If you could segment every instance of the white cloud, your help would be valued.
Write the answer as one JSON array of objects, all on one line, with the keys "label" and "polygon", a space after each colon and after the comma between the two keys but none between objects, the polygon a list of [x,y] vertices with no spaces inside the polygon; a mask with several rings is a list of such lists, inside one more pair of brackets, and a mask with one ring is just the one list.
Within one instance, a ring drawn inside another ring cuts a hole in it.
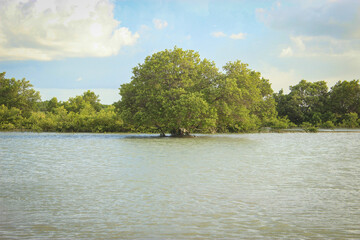
[{"label": "white cloud", "polygon": [[348,57],[356,59],[360,59],[360,44],[354,43],[354,40],[340,39],[335,38],[328,36],[289,36],[292,43],[292,46],[282,50],[280,57],[289,57],[291,56],[296,57]]},{"label": "white cloud", "polygon": [[236,33],[238,34],[233,34],[229,37],[232,39],[236,40],[245,39],[246,35],[246,33]]},{"label": "white cloud", "polygon": [[276,67],[272,66],[266,63],[261,71],[264,78],[269,79],[270,83],[272,84],[272,88],[274,92],[278,92],[279,90],[283,89],[285,93],[289,93],[289,86],[295,85],[302,79],[296,74],[294,69],[290,69],[287,71],[283,71]]},{"label": "white cloud", "polygon": [[228,36],[224,33],[220,31],[218,32],[213,32],[210,34],[214,37],[218,38],[223,37],[224,37]]},{"label": "white cloud", "polygon": [[290,0],[288,1],[283,1],[284,4],[277,5],[266,9],[257,9],[255,10],[258,20],[265,23],[268,27],[289,32],[296,35],[315,36],[330,36],[335,38],[350,39],[360,39],[360,19],[359,15],[360,9],[360,1],[358,0],[304,0],[300,1]]},{"label": "white cloud", "polygon": [[320,73],[321,77],[319,77],[318,73],[314,72],[309,73],[305,73],[301,70],[296,70],[292,68],[285,70],[265,63],[260,70],[264,78],[269,80],[274,91],[277,92],[282,89],[284,90],[284,93],[289,93],[290,91],[289,87],[296,85],[301,81],[299,80],[305,79],[310,82],[323,81],[327,82],[327,85],[330,89],[337,82],[340,80],[348,80],[357,79],[353,77],[358,75],[359,69],[355,72],[349,71],[343,73],[341,69],[338,69],[334,72],[329,70],[330,73]]},{"label": "white cloud", "polygon": [[126,46],[133,45],[139,37],[139,33],[132,33],[127,27],[119,27],[120,22],[114,19],[113,12],[114,7],[110,0],[67,1],[47,0],[28,1],[24,0],[11,0],[13,1],[0,0],[0,60],[46,60],[59,59],[69,57],[103,57],[117,54],[122,47]]},{"label": "white cloud", "polygon": [[140,33],[142,33],[147,32],[151,30],[151,27],[148,26],[143,24],[143,25],[140,26],[140,31],[139,29]]},{"label": "white cloud", "polygon": [[82,81],[83,80],[82,77],[79,77],[75,80],[78,82]]},{"label": "white cloud", "polygon": [[[236,40],[243,39],[245,39],[246,35],[246,33],[238,33],[236,34],[231,34],[229,37],[229,38]],[[229,36],[228,35],[221,31],[217,31],[219,32],[213,32],[212,31],[211,36],[218,38],[220,38],[227,37]]]},{"label": "white cloud", "polygon": [[155,27],[155,28],[160,30],[166,28],[168,25],[167,21],[159,19],[153,19],[153,23]]},{"label": "white cloud", "polygon": [[[265,13],[267,11],[263,8],[256,8],[255,11],[256,14],[261,14]],[[262,15],[258,16],[260,17]]]},{"label": "white cloud", "polygon": [[304,41],[305,40],[307,39],[303,37],[297,37],[291,36],[290,38],[291,40],[300,51],[305,51],[306,47]]},{"label": "white cloud", "polygon": [[280,57],[288,57],[293,55],[293,51],[291,47],[290,47],[283,49],[280,55]]}]

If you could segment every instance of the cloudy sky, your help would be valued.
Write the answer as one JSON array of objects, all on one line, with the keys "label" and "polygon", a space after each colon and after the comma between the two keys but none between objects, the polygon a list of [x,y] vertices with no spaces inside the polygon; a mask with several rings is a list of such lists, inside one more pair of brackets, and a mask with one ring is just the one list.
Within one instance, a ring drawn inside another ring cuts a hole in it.
[{"label": "cloudy sky", "polygon": [[0,72],[7,72],[6,77],[19,79],[26,78],[40,91],[43,101],[55,96],[60,100],[66,100],[71,96],[81,95],[88,88],[100,96],[102,103],[109,104],[120,99],[118,92],[120,85],[130,81],[132,68],[153,53],[176,46],[185,49],[191,49],[199,52],[201,57],[214,61],[219,69],[229,61],[240,60],[248,64],[251,69],[261,72],[262,76],[270,80],[274,90],[279,91],[282,87],[286,92],[290,85],[295,85],[302,79],[313,81],[326,80],[329,87],[339,80],[348,80],[359,79],[360,73],[360,0],[354,0],[211,0],[4,0],[0,0]]}]

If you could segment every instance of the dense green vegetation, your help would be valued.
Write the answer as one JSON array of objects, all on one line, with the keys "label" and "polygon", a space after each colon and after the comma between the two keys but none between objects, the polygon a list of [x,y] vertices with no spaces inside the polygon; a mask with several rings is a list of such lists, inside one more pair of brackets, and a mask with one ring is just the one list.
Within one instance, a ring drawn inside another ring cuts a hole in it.
[{"label": "dense green vegetation", "polygon": [[198,53],[191,50],[184,50],[175,47],[171,50],[165,50],[147,57],[144,62],[133,68],[133,74],[131,82],[122,85],[120,89],[121,101],[108,105],[101,104],[98,96],[94,92],[88,91],[79,96],[73,97],[62,103],[55,98],[42,102],[39,94],[27,80],[6,79],[5,73],[0,73],[0,130],[18,130],[76,132],[157,132],[162,134],[185,135],[196,132],[241,132],[258,131],[266,127],[275,129],[299,126],[310,132],[314,132],[318,127],[327,128],[343,127],[350,128],[360,127],[360,87],[359,80],[347,81],[340,81],[329,90],[325,81],[313,82],[301,81],[296,85],[290,87],[290,92],[286,94],[282,91],[274,93],[268,80],[261,77],[260,73],[249,69],[248,65],[238,61],[228,62],[220,72],[212,61],[201,59]]},{"label": "dense green vegetation", "polygon": [[346,128],[355,128],[360,127],[360,121],[359,117],[360,111],[360,87],[359,80],[347,81],[338,81],[329,91],[326,82],[322,81],[314,82],[313,83],[302,80],[296,86],[291,86],[289,94],[284,94],[282,90],[273,96],[277,103],[277,111],[280,117],[286,117],[293,123],[299,126],[309,127],[309,126],[325,128],[343,127]]},{"label": "dense green vegetation", "polygon": [[74,97],[64,102],[59,102],[56,98],[46,101],[40,101],[40,94],[33,89],[31,84],[25,80],[5,79],[5,73],[0,73],[0,130],[23,130],[46,131],[73,132],[113,132],[124,131],[123,124],[120,116],[116,111],[114,106],[106,106],[101,104],[97,95],[89,90],[82,95]]},{"label": "dense green vegetation", "polygon": [[120,92],[122,100],[117,104],[125,122],[137,127],[155,128],[162,134],[169,132],[173,135],[185,135],[191,132],[234,132],[255,130],[264,126],[269,126],[276,121],[276,115],[275,102],[272,96],[273,91],[268,80],[261,78],[260,73],[248,69],[246,64],[241,63],[240,61],[230,62],[224,66],[224,72],[219,72],[214,63],[205,59],[201,60],[199,54],[193,51],[185,51],[179,48],[175,48],[171,50],[167,50],[156,53],[146,58],[144,63],[139,65],[133,69],[132,82],[121,85]]}]

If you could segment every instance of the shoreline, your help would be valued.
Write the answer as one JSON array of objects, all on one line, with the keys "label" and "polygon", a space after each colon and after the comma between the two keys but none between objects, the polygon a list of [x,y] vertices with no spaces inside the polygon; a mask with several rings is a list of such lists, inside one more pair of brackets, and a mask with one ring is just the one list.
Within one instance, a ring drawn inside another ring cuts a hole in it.
[{"label": "shoreline", "polygon": [[[317,132],[308,132],[301,128],[292,128],[290,129],[268,129],[256,131],[240,132],[226,132],[206,133],[196,132],[189,136],[173,136],[169,133],[165,137],[170,137],[189,138],[196,137],[196,134],[206,134],[210,135],[225,134],[245,134],[268,133],[360,133],[360,128],[339,128],[329,129],[321,128],[317,129]],[[76,134],[80,133],[87,134],[152,134],[156,135],[157,133],[160,137],[160,133],[152,132],[95,132],[72,132],[50,131],[36,131],[28,129],[14,129],[12,130],[0,130],[0,132],[19,133],[55,133]]]}]

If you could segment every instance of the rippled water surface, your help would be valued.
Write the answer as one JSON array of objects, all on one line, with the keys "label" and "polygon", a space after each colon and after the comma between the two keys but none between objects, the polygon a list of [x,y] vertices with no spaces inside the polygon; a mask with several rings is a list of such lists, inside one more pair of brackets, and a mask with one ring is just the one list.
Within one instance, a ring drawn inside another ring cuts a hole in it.
[{"label": "rippled water surface", "polygon": [[176,138],[158,138],[153,135],[28,133],[4,133],[0,134],[0,239],[190,239],[219,238],[234,239],[274,239],[278,238],[295,239],[360,239],[360,133],[322,133],[312,134],[300,133],[221,135],[202,135],[195,138],[180,139]]}]

